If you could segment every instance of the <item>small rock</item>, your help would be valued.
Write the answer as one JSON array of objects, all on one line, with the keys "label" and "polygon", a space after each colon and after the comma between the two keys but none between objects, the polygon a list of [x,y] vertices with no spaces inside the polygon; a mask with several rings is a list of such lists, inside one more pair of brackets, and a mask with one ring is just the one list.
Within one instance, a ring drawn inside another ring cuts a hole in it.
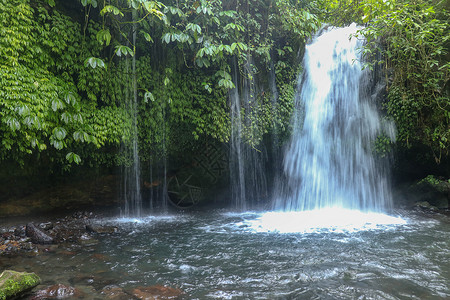
[{"label": "small rock", "polygon": [[147,287],[139,287],[133,290],[132,293],[136,298],[146,300],[151,300],[181,299],[181,297],[184,293],[182,290],[175,288],[158,285]]},{"label": "small rock", "polygon": [[75,298],[79,298],[83,296],[81,292],[75,288],[70,286],[68,286],[61,284],[57,284],[47,287],[46,289],[37,291],[35,295],[35,296],[30,299],[32,300],[55,299]]},{"label": "small rock", "polygon": [[86,233],[82,235],[81,236],[78,241],[81,244],[87,246],[94,245],[98,243],[98,240],[95,239],[90,235]]},{"label": "small rock", "polygon": [[49,230],[53,228],[53,226],[54,226],[52,222],[43,222],[45,223],[41,223],[40,222],[39,227],[44,230]]},{"label": "small rock", "polygon": [[105,226],[92,224],[88,224],[87,226],[86,224],[86,230],[89,232],[98,233],[102,234],[103,233],[109,234],[113,233],[117,233],[118,229],[117,227],[113,226]]},{"label": "small rock", "polygon": [[28,292],[40,283],[40,278],[36,274],[32,273],[19,272],[8,270],[6,270],[0,274],[0,299],[6,299],[15,298],[20,296]]},{"label": "small rock", "polygon": [[26,225],[26,235],[31,238],[32,242],[36,244],[51,244],[54,242],[53,238],[41,230],[37,228],[34,224],[30,223]]}]

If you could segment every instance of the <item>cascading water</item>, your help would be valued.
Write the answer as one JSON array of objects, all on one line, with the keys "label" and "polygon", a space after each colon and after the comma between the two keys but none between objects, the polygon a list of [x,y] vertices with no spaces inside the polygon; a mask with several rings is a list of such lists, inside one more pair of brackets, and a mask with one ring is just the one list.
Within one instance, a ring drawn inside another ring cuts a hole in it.
[{"label": "cascading water", "polygon": [[[122,196],[125,202],[124,213],[125,216],[131,216],[140,217],[142,209],[142,201],[140,177],[140,164],[138,144],[138,136],[137,115],[138,111],[137,94],[136,55],[133,55],[131,69],[132,75],[127,86],[127,110],[129,111],[131,118],[131,141],[129,146],[125,146],[125,151],[128,152],[126,156],[132,159],[131,165],[124,167],[123,176]],[[136,43],[136,26],[134,23],[132,35],[134,46]],[[129,62],[127,57],[126,68],[127,74],[129,69]],[[135,20],[137,16],[135,11],[133,11],[132,19]]]},{"label": "cascading water", "polygon": [[300,81],[301,92],[296,98],[296,108],[300,106],[304,109],[298,109],[293,118],[294,133],[284,158],[284,169],[287,179],[287,196],[276,201],[276,209],[287,211],[306,211],[331,208],[338,208],[371,212],[381,212],[391,208],[391,196],[386,171],[382,161],[374,156],[371,145],[379,134],[384,132],[394,138],[393,130],[385,130],[367,88],[368,80],[368,71],[362,71],[360,49],[363,42],[354,37],[350,38],[358,29],[355,24],[345,28],[325,29],[307,45],[304,58],[304,71]]},{"label": "cascading water", "polygon": [[239,76],[236,65],[233,67],[234,71],[232,75],[233,80],[236,87],[230,91],[229,95],[231,110],[231,123],[232,129],[230,143],[230,180],[232,201],[236,209],[243,211],[247,210],[256,202],[267,196],[267,182],[265,174],[265,166],[266,154],[264,149],[256,150],[250,146],[250,140],[254,138],[259,125],[256,120],[258,119],[257,114],[257,86],[254,75],[252,61],[250,57],[247,62],[243,67],[243,75]]}]

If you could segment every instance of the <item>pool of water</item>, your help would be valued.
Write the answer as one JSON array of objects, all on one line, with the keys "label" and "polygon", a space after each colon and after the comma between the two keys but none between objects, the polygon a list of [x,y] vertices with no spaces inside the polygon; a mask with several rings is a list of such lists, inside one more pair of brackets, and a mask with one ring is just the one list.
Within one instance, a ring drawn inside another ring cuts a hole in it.
[{"label": "pool of water", "polygon": [[[400,218],[390,218],[379,222],[366,216],[367,222],[350,224],[347,217],[341,218],[344,223],[331,226],[311,221],[321,217],[296,215],[290,220],[288,215],[278,215],[258,213],[231,213],[223,211],[208,211],[130,219],[105,218],[95,220],[95,223],[118,226],[118,233],[94,235],[96,242],[83,245],[75,244],[58,245],[39,255],[13,258],[0,257],[0,269],[10,268],[36,272],[43,280],[43,286],[58,283],[69,284],[87,292],[89,299],[102,299],[100,292],[106,285],[115,284],[126,290],[137,286],[166,285],[182,289],[186,294],[185,299],[439,299],[450,298],[450,218],[443,216],[427,217],[399,211]],[[299,219],[311,222],[306,227]]]}]

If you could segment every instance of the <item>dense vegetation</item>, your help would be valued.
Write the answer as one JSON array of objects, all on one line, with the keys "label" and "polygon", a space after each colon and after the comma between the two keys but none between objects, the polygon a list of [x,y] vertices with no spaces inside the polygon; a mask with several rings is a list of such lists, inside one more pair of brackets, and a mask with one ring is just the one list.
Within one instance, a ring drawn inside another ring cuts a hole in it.
[{"label": "dense vegetation", "polygon": [[[368,68],[381,68],[387,80],[387,96],[383,106],[389,116],[395,120],[398,130],[397,145],[406,149],[416,146],[427,146],[438,164],[448,158],[450,149],[450,106],[448,81],[450,73],[448,50],[450,41],[448,8],[445,1],[422,1],[348,0],[344,1],[260,0],[189,0],[185,1],[103,0],[60,1],[56,0],[0,0],[0,162],[15,163],[26,169],[48,164],[53,171],[69,170],[76,164],[90,166],[130,164],[129,152],[118,150],[130,144],[136,126],[140,156],[144,162],[153,163],[165,156],[187,156],[207,142],[228,142],[231,134],[229,91],[234,88],[242,89],[249,79],[256,87],[248,105],[242,107],[244,140],[257,149],[265,136],[275,133],[287,136],[301,53],[305,42],[325,21],[336,26],[356,22],[367,26],[359,32],[368,42],[364,50]],[[271,88],[271,78],[275,79],[276,89]]]}]

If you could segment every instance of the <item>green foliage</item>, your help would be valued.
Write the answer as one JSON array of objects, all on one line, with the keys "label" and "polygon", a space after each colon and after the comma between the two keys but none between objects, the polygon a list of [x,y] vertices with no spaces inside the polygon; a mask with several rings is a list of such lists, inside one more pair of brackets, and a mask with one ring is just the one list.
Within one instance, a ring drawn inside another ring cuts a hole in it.
[{"label": "green foliage", "polygon": [[[406,2],[399,2],[394,6],[393,2],[386,2],[384,6],[372,7],[371,12],[374,17],[369,26],[361,30],[361,34],[368,40],[364,52],[369,60],[367,66],[372,67],[376,64],[382,64],[391,75],[387,76],[388,84],[388,100],[386,107],[389,115],[393,117],[397,125],[399,133],[398,140],[408,147],[414,144],[424,144],[430,147],[438,164],[443,156],[448,156],[450,151],[450,102],[448,82],[450,77],[450,64],[448,60],[450,37],[449,13],[445,9],[434,7],[430,1],[419,1],[414,3]],[[384,58],[380,61],[376,59],[375,53],[382,53]]]},{"label": "green foliage", "polygon": [[[83,67],[83,61],[92,67],[106,67],[100,58],[85,58],[90,54],[98,55],[98,47],[94,46],[95,36],[82,37],[81,25],[56,11],[49,13],[39,2],[32,6],[28,0],[18,0],[14,1],[0,1],[0,114],[1,118],[0,129],[1,139],[0,160],[13,159],[22,164],[27,156],[47,151],[51,160],[80,164],[82,159],[74,150],[83,151],[77,144],[92,144],[99,147],[108,142],[118,144],[123,133],[102,135],[94,131],[92,114],[96,114],[96,93],[100,90],[101,72]],[[116,116],[117,111],[109,110],[108,118],[103,118],[102,124],[105,128],[111,120],[122,120]],[[58,151],[68,151],[67,155],[59,155]],[[92,32],[91,24],[87,32]]]},{"label": "green foliage", "polygon": [[32,273],[21,273],[13,271],[5,270],[0,275],[0,281],[2,284],[0,287],[0,300],[7,299],[11,299],[16,297],[20,295],[26,291],[36,286],[40,283],[40,278],[36,274]]},{"label": "green foliage", "polygon": [[[272,131],[286,131],[292,107],[298,61],[297,50],[318,26],[319,21],[311,12],[312,7],[307,1],[265,1],[259,0],[237,1],[144,1],[140,0],[112,1],[80,0],[84,12],[72,11],[71,17],[61,14],[54,0],[0,0],[0,133],[1,137],[0,160],[14,160],[23,165],[31,158],[52,162],[65,170],[72,164],[129,164],[131,159],[127,154],[116,154],[119,147],[128,145],[134,136],[133,129],[137,125],[141,155],[144,160],[153,161],[168,154],[181,153],[195,142],[210,139],[226,143],[230,136],[228,91],[241,83],[240,78],[266,80],[270,64],[274,64],[281,98],[275,105],[272,94],[263,90],[256,93],[250,105],[241,108],[247,122],[243,133],[244,139],[256,147],[264,135]],[[237,62],[238,78],[233,78],[231,65]],[[131,100],[135,98],[134,81],[138,108],[132,108]],[[245,69],[251,64],[252,70]]]}]

